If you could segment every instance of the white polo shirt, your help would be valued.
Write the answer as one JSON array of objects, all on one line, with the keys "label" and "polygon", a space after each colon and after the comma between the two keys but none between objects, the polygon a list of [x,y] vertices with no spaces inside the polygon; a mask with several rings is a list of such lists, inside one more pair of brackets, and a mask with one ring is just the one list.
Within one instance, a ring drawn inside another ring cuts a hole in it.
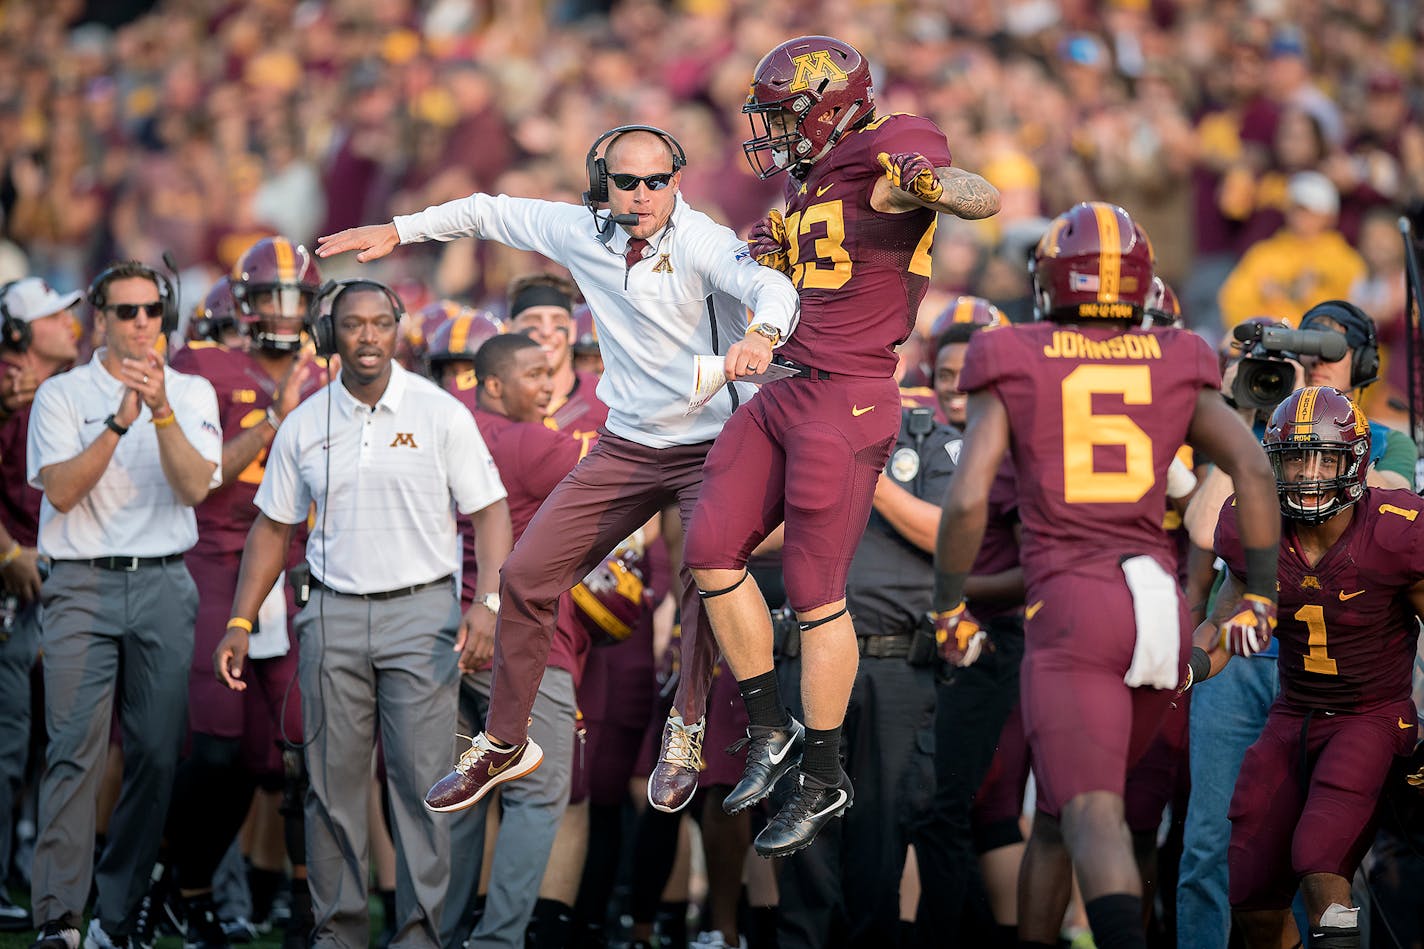
[{"label": "white polo shirt", "polygon": [[306,519],[311,502],[316,501],[315,523],[307,542],[307,558],[316,579],[337,592],[352,594],[377,593],[430,582],[457,572],[461,561],[455,511],[469,514],[507,497],[495,465],[468,409],[437,385],[394,364],[389,384],[374,409],[358,401],[339,380],[307,398],[285,418],[274,439],[254,503],[273,521],[292,525]]},{"label": "white polo shirt", "polygon": [[[678,198],[667,225],[651,237],[642,261],[629,270],[624,255],[630,238],[620,226],[606,245],[599,241],[596,221],[584,206],[531,199],[476,194],[393,220],[402,243],[474,236],[537,252],[568,267],[587,301],[596,324],[605,370],[596,392],[609,409],[607,428],[617,436],[654,448],[714,440],[733,409],[730,386],[693,414],[687,412],[697,354],[723,353],[745,334],[749,314],[789,336],[800,308],[795,286],[780,272],[757,264],[743,239]],[[738,388],[742,401],[754,394],[750,384]]]},{"label": "white polo shirt", "polygon": [[[86,497],[67,513],[60,513],[45,495],[40,510],[38,551],[55,559],[84,559],[113,556],[158,557],[188,551],[198,539],[194,509],[181,503],[164,476],[150,410],[142,405],[140,415],[119,442],[104,473]],[[30,417],[27,441],[27,481],[41,491],[40,469],[76,457],[105,430],[105,420],[118,409],[125,386],[102,366],[102,348],[89,362],[45,381],[36,393]],[[164,367],[166,395],[186,438],[202,457],[216,465],[210,485],[221,485],[222,434],[215,390],[206,379]]]}]

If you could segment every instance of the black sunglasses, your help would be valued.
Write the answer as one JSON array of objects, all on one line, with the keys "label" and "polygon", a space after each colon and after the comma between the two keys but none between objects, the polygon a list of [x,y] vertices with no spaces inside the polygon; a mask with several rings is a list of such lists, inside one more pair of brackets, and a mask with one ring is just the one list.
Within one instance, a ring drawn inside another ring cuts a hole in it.
[{"label": "black sunglasses", "polygon": [[105,305],[103,309],[113,313],[118,320],[125,321],[135,319],[142,310],[150,319],[159,319],[163,314],[164,306],[161,301],[138,304],[127,303]]},{"label": "black sunglasses", "polygon": [[659,191],[664,189],[670,184],[674,173],[661,173],[645,176],[639,176],[630,174],[616,173],[608,175],[615,187],[623,191],[634,191],[640,183],[645,184],[651,191]]}]

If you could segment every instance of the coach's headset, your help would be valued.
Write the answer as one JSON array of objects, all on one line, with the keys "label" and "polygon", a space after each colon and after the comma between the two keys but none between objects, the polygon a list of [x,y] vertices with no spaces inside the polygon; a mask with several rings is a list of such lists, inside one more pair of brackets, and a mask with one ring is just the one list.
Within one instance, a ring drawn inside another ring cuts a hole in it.
[{"label": "coach's headset", "polygon": [[583,194],[583,202],[599,223],[599,239],[606,245],[611,239],[616,225],[635,225],[638,218],[634,215],[599,215],[600,205],[605,205],[609,199],[609,174],[605,158],[599,154],[600,147],[612,139],[629,132],[642,131],[656,135],[666,143],[672,155],[672,165],[671,174],[675,174],[688,165],[685,150],[671,134],[657,127],[636,124],[620,126],[606,131],[595,140],[586,155],[586,169],[589,187]]},{"label": "coach's headset", "polygon": [[96,311],[103,310],[107,304],[107,287],[112,280],[133,278],[150,279],[157,286],[162,304],[161,331],[165,339],[177,331],[179,324],[179,304],[173,281],[159,271],[137,261],[127,261],[110,265],[93,279],[86,291],[85,299]]},{"label": "coach's headset", "polygon": [[1344,300],[1328,300],[1311,307],[1301,318],[1300,329],[1306,329],[1315,319],[1329,319],[1340,326],[1350,348],[1352,356],[1350,384],[1352,389],[1358,389],[1377,381],[1379,376],[1380,362],[1376,327],[1374,322],[1359,306]]},{"label": "coach's headset", "polygon": [[307,319],[307,328],[318,356],[330,357],[336,354],[336,337],[334,323],[330,307],[322,308],[329,298],[332,306],[344,290],[361,288],[384,294],[391,306],[398,323],[405,317],[406,313],[403,303],[395,292],[383,283],[369,278],[359,278],[340,281],[329,280],[320,287],[311,302]]},{"label": "coach's headset", "polygon": [[26,353],[32,341],[33,330],[29,322],[15,317],[11,313],[6,302],[7,293],[21,280],[17,279],[5,282],[0,288],[0,344],[18,353]]}]

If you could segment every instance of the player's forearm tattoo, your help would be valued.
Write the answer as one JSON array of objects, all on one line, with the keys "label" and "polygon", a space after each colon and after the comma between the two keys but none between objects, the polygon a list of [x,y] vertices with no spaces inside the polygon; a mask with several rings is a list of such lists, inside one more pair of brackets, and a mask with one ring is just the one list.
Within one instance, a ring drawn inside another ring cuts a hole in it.
[{"label": "player's forearm tattoo", "polygon": [[964,219],[974,220],[986,218],[998,212],[1000,208],[1000,197],[997,189],[980,176],[954,167],[936,169],[939,179],[944,188],[944,192],[939,203],[944,210]]}]

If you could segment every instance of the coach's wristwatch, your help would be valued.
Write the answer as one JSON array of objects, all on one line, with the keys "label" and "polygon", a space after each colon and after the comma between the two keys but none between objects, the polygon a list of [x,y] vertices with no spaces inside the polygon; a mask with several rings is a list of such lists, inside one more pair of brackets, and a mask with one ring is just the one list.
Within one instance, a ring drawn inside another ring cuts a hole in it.
[{"label": "coach's wristwatch", "polygon": [[754,334],[760,335],[768,341],[773,348],[781,341],[781,332],[767,323],[757,323],[748,327],[747,331],[747,335]]},{"label": "coach's wristwatch", "polygon": [[474,602],[483,606],[489,610],[493,614],[498,615],[500,604],[500,597],[498,593],[488,593],[481,596],[477,596]]}]

